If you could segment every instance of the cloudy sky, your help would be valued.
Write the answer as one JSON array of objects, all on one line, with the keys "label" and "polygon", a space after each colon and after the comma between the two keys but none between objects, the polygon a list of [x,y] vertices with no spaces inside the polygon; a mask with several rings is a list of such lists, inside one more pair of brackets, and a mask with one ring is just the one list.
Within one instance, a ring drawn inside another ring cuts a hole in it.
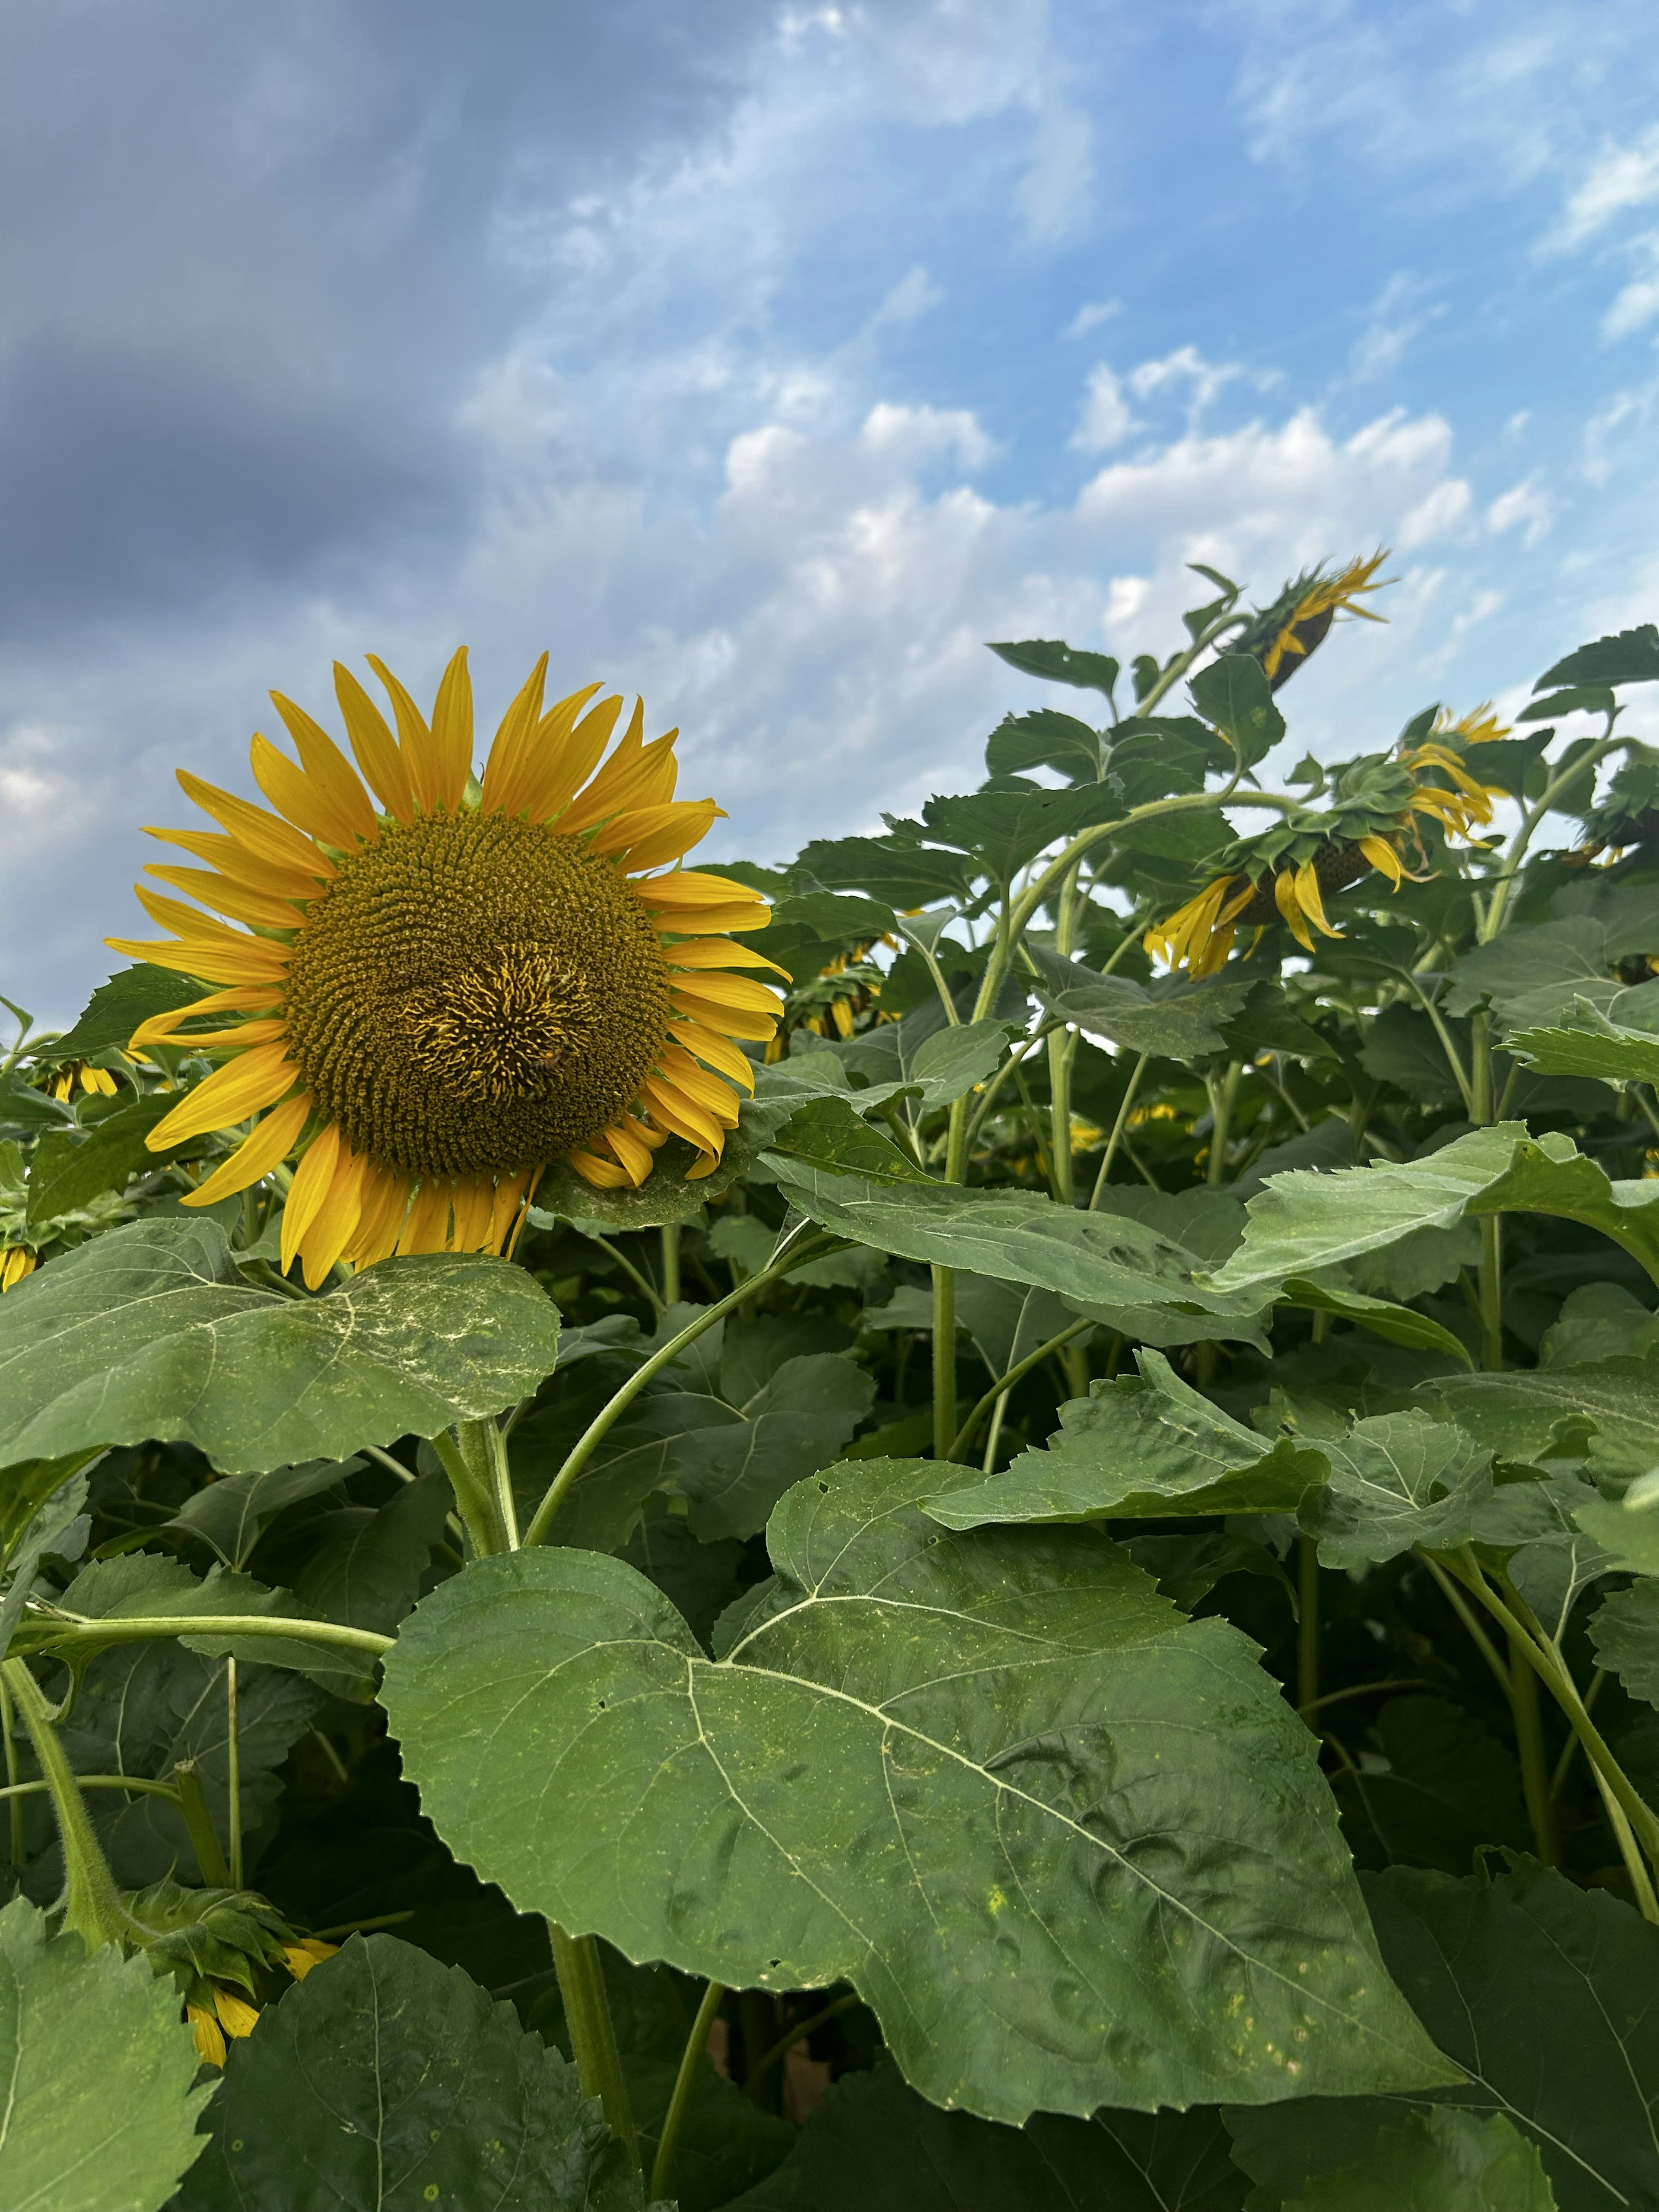
[{"label": "cloudy sky", "polygon": [[984,733],[1033,691],[982,650],[986,637],[1046,635],[1122,652],[1168,649],[1194,558],[1226,568],[1265,598],[1302,562],[1393,545],[1388,629],[1356,624],[1285,695],[1296,750],[1384,743],[1419,704],[1519,696],[1550,659],[1607,627],[1659,617],[1659,120],[1650,16],[1634,0],[298,0],[263,10],[205,0],[10,0],[0,34],[0,991],[64,1020],[112,964],[99,939],[133,928],[142,823],[185,819],[175,764],[251,792],[245,751],[271,685],[331,712],[330,662],[376,650],[419,690],[468,641],[483,711],[499,710],[544,646],[561,690],[603,676],[682,727],[687,795],[713,789],[730,811],[717,850],[763,860],[976,779]]}]

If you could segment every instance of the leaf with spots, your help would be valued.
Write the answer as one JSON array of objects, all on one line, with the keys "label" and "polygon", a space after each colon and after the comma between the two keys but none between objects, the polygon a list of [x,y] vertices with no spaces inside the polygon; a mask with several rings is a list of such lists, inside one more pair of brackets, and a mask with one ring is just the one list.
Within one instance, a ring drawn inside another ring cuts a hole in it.
[{"label": "leaf with spots", "polygon": [[1016,2124],[1037,2109],[1073,2112],[1424,2085],[1450,2078],[1382,1969],[1308,1735],[1229,1623],[1186,1620],[1120,1547],[1093,1529],[944,1530],[916,1509],[938,1481],[932,1462],[871,1460],[798,1485],[774,1511],[767,1535],[775,1574],[723,1616],[712,1661],[662,1594],[620,1559],[551,1547],[478,1562],[430,1595],[405,1624],[387,1662],[385,1699],[424,1808],[450,1846],[526,1910],[729,1985],[801,1989],[848,1979],[873,2008],[906,2078],[931,2100]]}]

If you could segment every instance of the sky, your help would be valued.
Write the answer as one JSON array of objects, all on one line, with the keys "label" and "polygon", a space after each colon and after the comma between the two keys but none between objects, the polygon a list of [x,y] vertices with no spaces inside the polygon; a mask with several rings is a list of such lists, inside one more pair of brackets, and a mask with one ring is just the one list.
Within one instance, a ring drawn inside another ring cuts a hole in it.
[{"label": "sky", "polygon": [[645,696],[651,730],[679,725],[683,796],[713,792],[729,814],[701,854],[769,861],[980,780],[983,738],[1010,708],[1083,702],[1019,678],[983,641],[1044,635],[1122,654],[1172,650],[1204,560],[1266,601],[1301,564],[1391,546],[1389,624],[1344,627],[1285,695],[1291,757],[1381,748],[1419,706],[1520,701],[1548,663],[1587,638],[1659,613],[1659,96],[1650,15],[1635,0],[298,0],[266,10],[201,0],[9,0],[0,43],[0,992],[61,1024],[115,963],[103,935],[149,933],[129,886],[155,847],[141,825],[191,819],[172,774],[180,765],[253,797],[246,750],[275,687],[331,720],[331,663],[376,653],[427,696],[456,644],[470,645],[482,720],[492,724],[544,648],[555,696],[596,679]]}]

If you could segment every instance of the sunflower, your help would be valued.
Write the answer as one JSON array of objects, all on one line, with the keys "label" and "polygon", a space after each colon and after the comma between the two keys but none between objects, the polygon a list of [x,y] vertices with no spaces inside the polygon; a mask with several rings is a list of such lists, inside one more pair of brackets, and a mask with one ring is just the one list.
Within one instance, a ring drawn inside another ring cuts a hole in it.
[{"label": "sunflower", "polygon": [[114,1097],[118,1087],[114,1078],[107,1070],[83,1061],[68,1063],[52,1071],[42,1078],[39,1086],[59,1103],[67,1103],[78,1087],[83,1093]]},{"label": "sunflower", "polygon": [[1494,799],[1507,795],[1503,785],[1481,783],[1466,766],[1461,748],[1506,735],[1484,707],[1453,722],[1441,715],[1424,742],[1402,744],[1393,754],[1365,757],[1340,772],[1328,810],[1294,809],[1266,835],[1232,848],[1230,867],[1173,914],[1147,932],[1144,949],[1200,981],[1218,972],[1230,957],[1237,932],[1282,921],[1304,951],[1313,952],[1315,929],[1328,939],[1341,936],[1325,912],[1325,900],[1376,871],[1388,878],[1392,890],[1424,876],[1407,865],[1405,848],[1426,866],[1418,818],[1433,819],[1444,832],[1479,843],[1474,830],[1492,822]]},{"label": "sunflower", "polygon": [[183,1202],[211,1206],[296,1159],[283,1210],[281,1258],[315,1289],[340,1261],[360,1267],[395,1252],[501,1250],[544,1165],[561,1157],[597,1188],[638,1187],[670,1133],[696,1148],[690,1178],[712,1172],[753,1073],[733,1039],[769,1040],[779,1017],[776,994],[732,968],[776,967],[728,938],[769,920],[767,902],[741,884],[677,866],[722,812],[712,799],[675,800],[674,731],[646,744],[641,703],[601,767],[623,702],[592,684],[544,709],[544,654],[501,721],[480,780],[474,778],[471,685],[464,647],[444,672],[430,720],[379,659],[369,661],[388,696],[396,732],[350,672],[336,665],[336,693],[360,776],[323,727],[279,693],[271,695],[299,762],[255,734],[252,771],[274,813],[179,771],[180,786],[220,829],[150,831],[209,866],[146,870],[213,914],[139,885],[138,898],[171,939],[111,945],[131,957],[222,988],[143,1023],[131,1047],[167,1044],[224,1058],[147,1137],[157,1152],[258,1117],[228,1158]]},{"label": "sunflower", "polygon": [[38,1264],[37,1254],[23,1244],[13,1244],[0,1252],[0,1295],[9,1291],[33,1272]]},{"label": "sunflower", "polygon": [[1260,662],[1275,692],[1325,638],[1338,612],[1344,611],[1364,619],[1382,622],[1387,618],[1358,604],[1361,596],[1383,587],[1371,580],[1388,556],[1388,549],[1381,549],[1368,560],[1354,560],[1332,576],[1319,568],[1307,571],[1291,583],[1270,606],[1254,614],[1246,628],[1225,648],[1229,653],[1249,654]]}]

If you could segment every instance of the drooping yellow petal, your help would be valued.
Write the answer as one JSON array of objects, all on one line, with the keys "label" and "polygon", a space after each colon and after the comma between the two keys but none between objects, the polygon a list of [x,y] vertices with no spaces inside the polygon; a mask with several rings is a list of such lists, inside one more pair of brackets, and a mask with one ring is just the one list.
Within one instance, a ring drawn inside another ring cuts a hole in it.
[{"label": "drooping yellow petal", "polygon": [[279,1103],[261,1119],[250,1136],[198,1188],[183,1196],[180,1202],[185,1206],[207,1206],[250,1188],[281,1163],[299,1139],[312,1108],[312,1098],[307,1093]]},{"label": "drooping yellow petal", "polygon": [[246,2038],[252,2034],[259,2017],[258,2008],[234,1992],[216,1986],[214,1990],[214,2003],[220,2024],[228,2036],[236,2039]]},{"label": "drooping yellow petal", "polygon": [[1295,889],[1297,902],[1303,911],[1327,938],[1339,938],[1342,933],[1329,924],[1323,909],[1322,891],[1315,862],[1310,860],[1300,865],[1297,872]]},{"label": "drooping yellow petal", "polygon": [[198,2057],[204,2063],[221,2068],[224,2066],[227,2052],[223,2033],[211,2011],[193,2002],[186,2002],[186,2017],[191,2027]]},{"label": "drooping yellow petal", "polygon": [[408,690],[376,655],[369,654],[367,660],[386,690],[393,705],[400,750],[415,806],[420,811],[433,812],[440,803],[444,778],[430,729]]},{"label": "drooping yellow petal", "polygon": [[1392,845],[1382,836],[1368,836],[1358,840],[1358,849],[1369,861],[1372,867],[1389,878],[1393,890],[1398,891],[1405,872],[1402,860]]},{"label": "drooping yellow petal", "polygon": [[711,799],[695,801],[678,801],[629,810],[598,830],[592,841],[595,851],[618,856],[625,875],[639,874],[679,859],[706,836],[716,818],[725,818],[725,811]]},{"label": "drooping yellow petal", "polygon": [[476,1252],[483,1247],[488,1237],[494,1201],[493,1179],[484,1175],[462,1178],[456,1185],[451,1249],[459,1252]]},{"label": "drooping yellow petal", "polygon": [[598,1188],[638,1188],[637,1182],[620,1164],[576,1147],[567,1155],[569,1165],[590,1184]]},{"label": "drooping yellow petal", "polygon": [[728,1079],[752,1094],[755,1082],[753,1064],[728,1038],[689,1017],[682,1016],[671,1022],[670,1034],[681,1040],[693,1054],[713,1066]]},{"label": "drooping yellow petal", "polygon": [[346,1255],[357,1267],[367,1267],[392,1254],[401,1232],[410,1194],[409,1176],[385,1166],[371,1165],[365,1170],[361,1212]]},{"label": "drooping yellow petal", "polygon": [[422,1254],[446,1249],[450,1212],[451,1191],[447,1182],[435,1182],[422,1184],[410,1206],[396,1249],[400,1255]]},{"label": "drooping yellow petal", "polygon": [[0,1295],[8,1292],[33,1272],[37,1265],[37,1256],[22,1245],[15,1245],[8,1249],[0,1263]]},{"label": "drooping yellow petal", "polygon": [[335,1124],[325,1121],[305,1152],[295,1171],[283,1209],[281,1240],[281,1271],[287,1275],[301,1249],[306,1235],[320,1210],[331,1187],[342,1149],[340,1132]]},{"label": "drooping yellow petal", "polygon": [[793,979],[791,972],[751,949],[726,938],[712,938],[664,946],[665,958],[672,968],[696,970],[730,968],[763,968],[791,982]]},{"label": "drooping yellow petal", "polygon": [[508,794],[514,794],[525,779],[525,772],[543,717],[543,699],[548,657],[544,652],[504,715],[490,746],[482,780],[482,805],[485,811],[519,812],[521,806],[507,804]]},{"label": "drooping yellow petal", "polygon": [[690,1054],[676,1043],[668,1043],[662,1049],[659,1064],[660,1076],[702,1107],[726,1128],[737,1127],[739,1109],[730,1085],[699,1066]]},{"label": "drooping yellow petal", "polygon": [[719,1151],[723,1142],[723,1133],[713,1118],[677,1086],[653,1077],[641,1085],[641,1094],[654,1121],[702,1150]]},{"label": "drooping yellow petal", "polygon": [[279,692],[272,691],[270,696],[295,744],[305,776],[348,836],[326,840],[349,851],[355,840],[371,844],[379,837],[379,827],[371,802],[360,778],[327,732],[308,714]]},{"label": "drooping yellow petal", "polygon": [[299,1245],[305,1287],[315,1291],[323,1285],[350,1242],[361,1214],[367,1159],[342,1146],[333,1177]]},{"label": "drooping yellow petal", "polygon": [[437,772],[436,802],[453,811],[459,803],[471,775],[473,744],[473,701],[466,647],[461,647],[453,654],[441,679],[433,712],[431,733]]},{"label": "drooping yellow petal", "polygon": [[614,716],[595,715],[576,726],[580,710],[602,686],[595,681],[548,708],[522,744],[504,750],[499,734],[487,768],[483,786],[485,806],[512,815],[525,813],[532,821],[544,822],[565,806],[601,756]]},{"label": "drooping yellow petal", "polygon": [[1273,885],[1275,902],[1280,915],[1297,942],[1310,954],[1316,948],[1297,902],[1295,872],[1288,867],[1275,876]]},{"label": "drooping yellow petal", "polygon": [[389,726],[354,675],[342,664],[335,662],[333,671],[336,693],[353,753],[362,774],[388,813],[405,825],[413,820],[414,801],[407,765]]},{"label": "drooping yellow petal", "polygon": [[648,1177],[653,1165],[653,1146],[647,1141],[647,1132],[630,1116],[603,1133],[603,1139],[622,1165],[628,1182],[637,1188]]},{"label": "drooping yellow petal", "polygon": [[500,1176],[495,1184],[486,1249],[499,1254],[507,1243],[532,1178],[538,1177],[540,1170],[533,1167],[517,1175]]},{"label": "drooping yellow petal", "polygon": [[216,1069],[186,1095],[146,1136],[146,1145],[151,1151],[165,1151],[209,1131],[234,1126],[285,1097],[299,1073],[288,1056],[286,1045],[281,1042],[257,1047]]},{"label": "drooping yellow petal", "polygon": [[336,872],[335,867],[312,842],[288,823],[181,769],[176,772],[180,788],[253,855],[270,864],[325,880]]},{"label": "drooping yellow petal", "polygon": [[296,904],[270,894],[245,887],[214,871],[182,868],[161,864],[146,864],[144,872],[238,921],[276,928],[296,930],[303,918]]}]

